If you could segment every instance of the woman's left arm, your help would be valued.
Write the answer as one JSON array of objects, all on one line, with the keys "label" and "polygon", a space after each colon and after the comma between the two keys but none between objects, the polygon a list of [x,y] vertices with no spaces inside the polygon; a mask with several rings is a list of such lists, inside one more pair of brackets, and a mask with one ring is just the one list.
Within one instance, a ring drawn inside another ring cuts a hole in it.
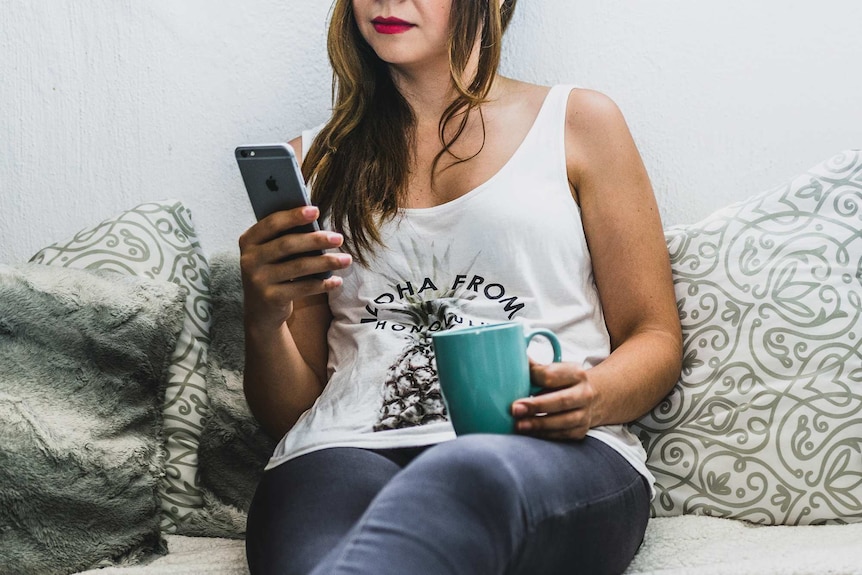
[{"label": "woman's left arm", "polygon": [[596,282],[611,343],[611,355],[597,366],[586,370],[573,363],[533,364],[530,372],[534,383],[548,389],[544,394],[515,402],[512,409],[520,432],[556,439],[579,439],[595,426],[630,422],[648,411],[667,395],[679,377],[681,366],[681,331],[674,293],[669,258],[656,201],[643,163],[621,112],[607,96],[589,90],[574,90],[569,97],[566,132],[566,148],[568,176],[580,208]]}]

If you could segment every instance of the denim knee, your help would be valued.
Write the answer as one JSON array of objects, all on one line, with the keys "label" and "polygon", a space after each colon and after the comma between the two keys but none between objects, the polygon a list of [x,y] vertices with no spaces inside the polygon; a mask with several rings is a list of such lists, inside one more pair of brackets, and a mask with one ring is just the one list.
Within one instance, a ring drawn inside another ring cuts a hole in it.
[{"label": "denim knee", "polygon": [[451,492],[461,499],[470,500],[487,508],[496,508],[501,512],[510,513],[525,502],[523,495],[525,489],[512,463],[506,455],[506,451],[513,448],[510,444],[514,438],[510,436],[483,434],[471,434],[436,446],[424,453],[409,466],[405,473],[415,474],[422,483],[432,482],[438,487]]}]

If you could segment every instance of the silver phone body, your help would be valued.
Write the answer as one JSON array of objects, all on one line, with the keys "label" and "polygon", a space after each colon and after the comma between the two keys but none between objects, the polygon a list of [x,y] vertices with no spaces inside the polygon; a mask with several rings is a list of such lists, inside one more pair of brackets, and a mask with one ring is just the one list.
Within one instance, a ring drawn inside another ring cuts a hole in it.
[{"label": "silver phone body", "polygon": [[[236,147],[235,156],[255,216],[258,221],[277,211],[288,210],[311,204],[294,150],[288,144],[273,144],[247,145]],[[319,231],[319,224],[315,221],[308,224],[289,229],[285,233],[305,233]],[[331,271],[313,276],[319,278],[331,277]],[[295,256],[320,255],[323,251],[316,251]]]}]

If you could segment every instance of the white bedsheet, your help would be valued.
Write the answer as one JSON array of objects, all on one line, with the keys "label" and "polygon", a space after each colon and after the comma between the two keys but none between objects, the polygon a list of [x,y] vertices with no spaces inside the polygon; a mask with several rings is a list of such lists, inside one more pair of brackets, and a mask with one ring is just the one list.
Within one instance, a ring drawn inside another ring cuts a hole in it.
[{"label": "white bedsheet", "polygon": [[[706,517],[685,516],[653,519],[649,526],[644,544],[625,575],[684,575],[692,573],[707,575],[862,575],[862,523],[844,526],[766,527],[753,526],[739,521]],[[244,542],[239,540],[166,536],[170,553],[147,565],[86,571],[87,575],[190,575],[201,574],[226,575],[248,575],[244,557]]]}]

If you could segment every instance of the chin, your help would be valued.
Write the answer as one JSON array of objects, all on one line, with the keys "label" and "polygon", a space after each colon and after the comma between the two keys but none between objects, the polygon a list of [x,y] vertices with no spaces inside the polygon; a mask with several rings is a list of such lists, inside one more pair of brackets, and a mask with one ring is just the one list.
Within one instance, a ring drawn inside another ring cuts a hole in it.
[{"label": "chin", "polygon": [[401,53],[389,51],[379,51],[375,53],[381,61],[391,66],[401,66],[399,67],[415,65],[417,62],[412,58]]},{"label": "chin", "polygon": [[396,49],[392,47],[377,49],[379,47],[373,46],[378,57],[388,65],[408,68],[409,67],[426,67],[436,60],[441,60],[448,68],[448,55],[433,55],[412,50]]}]

